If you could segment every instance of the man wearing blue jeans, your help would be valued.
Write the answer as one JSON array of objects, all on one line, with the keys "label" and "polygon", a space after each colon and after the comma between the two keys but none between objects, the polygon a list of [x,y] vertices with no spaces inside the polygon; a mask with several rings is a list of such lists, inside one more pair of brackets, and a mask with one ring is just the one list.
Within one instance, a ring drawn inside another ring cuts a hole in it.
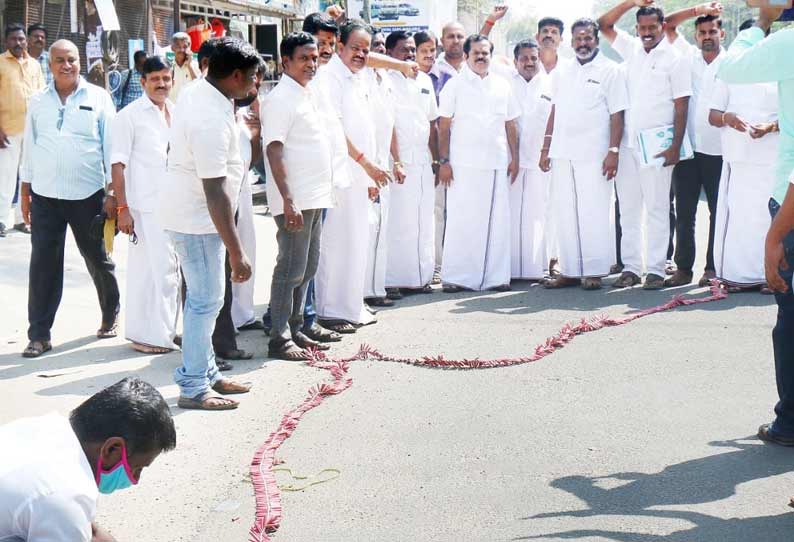
[{"label": "man wearing blue jeans", "polygon": [[236,408],[239,402],[212,394],[245,394],[251,387],[222,377],[217,367],[211,339],[216,319],[223,305],[225,284],[224,255],[228,251],[232,282],[244,282],[251,277],[251,267],[241,245],[234,219],[234,206],[244,174],[239,144],[240,139],[232,102],[254,92],[260,57],[252,46],[236,38],[221,38],[209,62],[208,75],[178,102],[173,116],[167,174],[161,193],[163,226],[173,242],[186,283],[182,348],[182,366],[175,371],[175,380],[180,389],[179,407],[188,409],[227,410]]},{"label": "man wearing blue jeans", "polygon": [[794,167],[794,65],[791,61],[791,54],[794,49],[794,29],[784,29],[766,38],[773,23],[781,16],[782,8],[762,8],[754,27],[741,32],[732,45],[718,71],[718,77],[731,84],[770,82],[778,82],[780,109],[779,113],[780,139],[776,186],[769,206],[773,219],[766,241],[765,269],[768,286],[775,291],[778,308],[777,322],[773,332],[773,343],[779,400],[775,408],[776,417],[772,423],[761,425],[757,435],[762,440],[786,446],[794,446],[794,294],[792,290],[792,273],[794,269],[794,187],[792,187]]}]

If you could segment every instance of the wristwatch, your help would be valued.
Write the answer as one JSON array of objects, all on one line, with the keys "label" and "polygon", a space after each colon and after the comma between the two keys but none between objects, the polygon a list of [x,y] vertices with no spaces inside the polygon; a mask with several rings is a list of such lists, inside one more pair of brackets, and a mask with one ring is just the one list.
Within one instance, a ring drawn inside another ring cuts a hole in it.
[{"label": "wristwatch", "polygon": [[619,154],[619,147],[610,147],[609,149],[608,147],[608,152],[612,153]]},{"label": "wristwatch", "polygon": [[438,161],[439,165],[444,165],[449,163],[449,159],[447,158],[438,158],[440,159]]}]

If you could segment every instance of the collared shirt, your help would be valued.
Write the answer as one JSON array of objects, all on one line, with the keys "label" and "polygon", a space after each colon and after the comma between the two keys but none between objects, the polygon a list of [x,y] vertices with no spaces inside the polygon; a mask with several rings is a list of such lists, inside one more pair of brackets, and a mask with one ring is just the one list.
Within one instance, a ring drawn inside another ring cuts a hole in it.
[{"label": "collared shirt", "polygon": [[541,150],[543,145],[547,121],[551,110],[553,97],[552,78],[540,70],[528,83],[516,70],[511,77],[512,92],[522,111],[519,119],[520,149],[519,156],[521,168],[533,170],[538,170]]},{"label": "collared shirt", "polygon": [[505,123],[518,118],[522,112],[511,90],[510,83],[502,77],[489,74],[483,79],[466,66],[459,76],[449,81],[442,91],[439,112],[440,116],[452,119],[450,147],[450,161],[453,167],[464,167],[488,170],[493,169],[507,169],[509,154]]},{"label": "collared shirt", "polygon": [[22,168],[20,172],[21,180],[32,183],[33,192],[46,197],[68,200],[79,200],[87,198],[111,182],[111,143],[112,123],[116,110],[109,93],[100,87],[90,84],[81,77],[76,90],[62,103],[53,83],[31,98],[25,127]]},{"label": "collared shirt", "polygon": [[598,51],[594,59],[583,65],[577,60],[555,70],[554,98],[555,114],[553,136],[549,154],[551,158],[588,161],[602,161],[608,152],[610,140],[610,116],[626,109],[630,106],[624,73],[617,64]]},{"label": "collared shirt", "polygon": [[[286,173],[286,181],[294,202],[300,211],[333,207],[333,153],[322,111],[323,104],[316,90],[310,86],[303,87],[288,75],[284,74],[274,89],[266,95],[261,107],[268,113],[262,116],[263,145],[265,150],[270,143],[279,142],[284,146],[283,157]],[[269,206],[274,217],[283,214],[283,200],[273,177],[270,162],[266,159],[266,168],[269,181],[266,185]]]},{"label": "collared shirt", "polygon": [[17,541],[55,541],[88,542],[92,539],[91,523],[95,517],[96,505],[99,493],[92,469],[79,441],[66,417],[54,413],[45,416],[21,419],[0,427],[0,496],[0,540]]},{"label": "collared shirt", "polygon": [[207,202],[203,187],[203,179],[225,178],[224,188],[234,208],[237,201],[244,172],[240,149],[240,137],[232,102],[206,80],[201,80],[191,93],[177,103],[174,109],[169,138],[168,172],[160,192],[161,218],[164,229],[182,233],[200,235],[218,233],[208,211]]},{"label": "collared shirt", "polygon": [[144,91],[141,82],[142,75],[135,69],[131,69],[125,71],[119,78],[117,82],[111,83],[111,87],[117,88],[113,94],[114,101],[119,111],[139,98],[144,95]]},{"label": "collared shirt", "polygon": [[717,78],[717,71],[725,52],[721,49],[717,57],[710,63],[706,62],[700,49],[687,41],[683,36],[679,35],[673,45],[680,52],[690,60],[692,73],[692,96],[689,103],[687,129],[693,148],[697,152],[719,157],[722,153],[720,133],[720,129],[711,125],[708,120],[711,100]]},{"label": "collared shirt", "polygon": [[646,52],[641,39],[637,37],[632,37],[624,31],[617,29],[617,36],[611,46],[625,61],[630,103],[626,123],[628,133],[626,141],[629,148],[636,147],[639,133],[643,130],[674,124],[674,99],[692,96],[691,69],[686,59],[664,38],[651,52]]},{"label": "collared shirt", "polygon": [[[439,100],[441,92],[448,81],[460,74],[460,71],[455,69],[446,59],[444,53],[443,53],[437,57],[437,58],[431,69],[429,74],[433,83],[437,100]],[[465,64],[465,60],[461,65],[461,72]]]},{"label": "collared shirt", "polygon": [[44,77],[45,85],[49,85],[53,78],[50,66],[50,59],[48,51],[43,50],[37,60],[40,66]]},{"label": "collared shirt", "polygon": [[329,95],[329,87],[333,82],[332,78],[328,77],[327,65],[321,65],[318,69],[314,79],[310,82],[309,87],[316,93],[321,104],[321,112],[326,123],[327,136],[330,141],[333,159],[332,163],[333,173],[333,183],[336,188],[345,188],[352,185],[352,169],[350,163],[346,137],[340,113],[331,103],[331,99]]},{"label": "collared shirt", "polygon": [[791,61],[791,56],[794,49],[794,29],[785,29],[774,33],[767,39],[760,28],[754,27],[740,33],[726,54],[718,71],[718,77],[728,83],[739,84],[769,82],[778,83],[780,140],[777,164],[776,182],[773,197],[781,205],[785,197],[794,167],[794,65]]},{"label": "collared shirt", "polygon": [[177,103],[179,94],[184,87],[187,84],[194,80],[189,69],[189,64],[192,65],[194,73],[199,74],[201,73],[198,64],[190,56],[180,67],[175,61],[173,64],[173,84],[168,98],[174,103]]},{"label": "collared shirt", "polygon": [[377,112],[373,117],[375,129],[377,152],[377,165],[386,170],[391,170],[391,144],[395,126],[395,99],[393,86],[386,70],[377,70],[370,68],[366,68],[364,74],[371,88],[371,95],[373,99],[373,110]]},{"label": "collared shirt", "polygon": [[8,135],[17,135],[24,131],[25,117],[30,97],[45,86],[44,80],[39,63],[25,52],[20,60],[14,57],[9,50],[0,55],[0,129]]},{"label": "collared shirt", "polygon": [[[159,188],[165,182],[168,147],[169,128],[165,114],[148,96],[144,95],[120,112],[114,119],[111,164],[120,163],[124,165],[125,189],[126,200],[129,207],[142,212],[151,212],[157,210],[159,202]],[[165,107],[169,114],[173,116],[173,105],[167,99]]]},{"label": "collared shirt", "polygon": [[398,71],[389,71],[395,96],[394,102],[395,112],[395,128],[401,161],[406,164],[428,164],[433,160],[429,148],[430,124],[438,118],[438,111],[433,84],[430,78],[427,74],[420,72],[416,79],[408,78]]}]

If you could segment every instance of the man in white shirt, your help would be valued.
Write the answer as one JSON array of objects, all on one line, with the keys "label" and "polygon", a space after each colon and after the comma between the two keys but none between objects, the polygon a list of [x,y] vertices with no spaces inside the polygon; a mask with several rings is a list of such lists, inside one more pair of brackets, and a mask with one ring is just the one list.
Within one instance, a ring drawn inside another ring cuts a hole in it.
[{"label": "man in white shirt", "polygon": [[168,405],[158,391],[149,384],[136,378],[125,379],[95,394],[72,411],[68,419],[56,413],[34,418],[23,418],[0,427],[0,515],[0,540],[13,541],[116,542],[114,538],[94,522],[99,493],[107,494],[137,485],[143,471],[163,452],[173,450],[176,445],[176,432]]},{"label": "man in white shirt", "polygon": [[[617,192],[620,203],[621,251],[624,271],[613,286],[622,288],[640,284],[643,265],[643,246],[647,273],[643,288],[650,290],[663,289],[670,231],[670,191],[673,166],[680,161],[681,148],[685,135],[691,85],[691,69],[686,59],[664,37],[664,13],[650,0],[624,0],[597,20],[600,30],[625,63],[630,103],[627,113],[625,142],[620,152],[621,166],[616,180]],[[640,132],[669,126],[673,129],[672,145],[654,157],[663,159],[663,167],[641,167],[639,136]],[[636,13],[638,38],[614,27],[620,18],[634,7],[639,7]],[[647,240],[643,245],[643,229]]]},{"label": "man in white shirt", "polygon": [[540,68],[545,75],[551,74],[551,73],[563,59],[559,56],[558,51],[561,44],[564,30],[564,24],[561,19],[554,17],[544,17],[538,23],[538,31],[535,37],[539,46],[539,54],[541,63]]},{"label": "man in white shirt", "polygon": [[603,277],[608,275],[614,258],[614,229],[611,219],[613,188],[611,182],[618,173],[619,147],[624,127],[624,112],[628,107],[628,95],[624,74],[617,64],[600,53],[597,23],[590,19],[580,19],[572,24],[572,45],[577,59],[557,70],[553,88],[554,106],[550,115],[546,141],[541,156],[541,167],[545,170],[551,165],[553,180],[553,218],[558,236],[558,248],[560,275],[544,282],[544,287],[553,288],[579,284],[586,290],[601,289]]},{"label": "man in white shirt", "polygon": [[171,68],[162,57],[151,57],[143,63],[141,74],[144,95],[127,106],[114,118],[111,161],[112,189],[117,201],[117,224],[120,231],[138,240],[130,244],[128,254],[125,336],[135,350],[149,354],[165,353],[178,348],[174,342],[180,302],[179,293],[181,280],[175,251],[161,224],[157,209],[159,202],[159,187],[165,182],[169,129],[174,104],[167,99],[171,86]]},{"label": "man in white shirt", "polygon": [[198,65],[193,59],[191,48],[191,38],[187,33],[181,32],[177,32],[172,36],[171,43],[171,50],[174,54],[173,75],[173,83],[169,98],[175,104],[181,91],[187,84],[201,76],[201,71]]},{"label": "man in white shirt", "polygon": [[[676,212],[676,235],[675,254],[676,272],[664,282],[666,286],[682,286],[692,282],[696,252],[695,237],[695,221],[701,190],[705,192],[709,209],[709,233],[704,273],[699,282],[699,286],[706,286],[715,276],[714,247],[716,212],[722,164],[722,152],[719,130],[709,124],[708,117],[718,68],[723,56],[721,42],[725,36],[721,21],[722,6],[717,1],[683,9],[668,15],[666,19],[666,32],[668,40],[691,62],[692,84],[692,96],[689,106],[687,131],[694,150],[694,155],[692,159],[682,161],[674,167],[672,179]],[[676,30],[682,23],[694,17],[696,46],[691,44]]]},{"label": "man in white shirt", "polygon": [[511,222],[511,278],[515,280],[539,280],[543,278],[548,259],[545,233],[548,189],[550,175],[539,168],[540,152],[543,147],[547,121],[552,105],[551,77],[545,76],[541,68],[539,44],[533,38],[518,42],[514,49],[514,62],[516,70],[510,76],[513,95],[523,111],[519,120],[519,143],[520,167],[518,177],[510,188]]},{"label": "man in white shirt", "polygon": [[[390,226],[388,232],[388,244],[386,274],[386,288],[390,293],[397,289],[407,292],[429,293],[434,270],[434,214],[435,194],[433,166],[433,157],[437,155],[437,125],[438,111],[432,81],[426,73],[420,72],[415,80],[391,70],[390,75],[394,96],[397,162],[404,173],[404,180],[390,186]],[[387,49],[390,55],[399,60],[415,61],[416,49],[413,37],[405,32],[398,31],[390,34],[387,40]]]},{"label": "man in white shirt", "polygon": [[232,282],[244,282],[251,277],[251,266],[242,248],[234,220],[235,206],[243,176],[243,167],[239,145],[239,134],[231,99],[243,99],[254,90],[260,57],[252,46],[235,38],[221,38],[210,61],[208,75],[176,106],[169,140],[168,175],[161,191],[161,221],[176,250],[187,287],[182,352],[182,366],[175,371],[175,379],[180,388],[179,407],[192,409],[225,410],[236,408],[239,402],[213,395],[209,389],[221,394],[247,393],[251,387],[222,377],[217,367],[211,339],[216,319],[224,303],[224,256],[228,250]]},{"label": "man in white shirt", "polygon": [[324,210],[333,207],[333,156],[321,110],[323,105],[317,92],[308,85],[316,73],[319,54],[314,38],[307,32],[288,34],[279,46],[284,72],[278,85],[266,97],[262,107],[267,113],[263,117],[263,143],[266,149],[268,177],[272,182],[267,183],[268,202],[277,227],[278,253],[271,286],[271,324],[269,356],[292,361],[310,359],[306,347],[318,345],[302,332],[304,321],[304,306],[307,288],[316,273],[320,255],[320,242],[323,224],[322,217]]},{"label": "man in white shirt", "polygon": [[484,36],[472,35],[465,41],[464,48],[467,64],[459,76],[449,81],[441,93],[439,131],[439,180],[447,189],[447,218],[445,231],[442,276],[445,291],[451,293],[466,289],[477,291],[491,289],[508,290],[510,281],[510,228],[509,185],[516,180],[519,168],[518,128],[516,120],[521,112],[507,80],[489,73],[493,45]]}]

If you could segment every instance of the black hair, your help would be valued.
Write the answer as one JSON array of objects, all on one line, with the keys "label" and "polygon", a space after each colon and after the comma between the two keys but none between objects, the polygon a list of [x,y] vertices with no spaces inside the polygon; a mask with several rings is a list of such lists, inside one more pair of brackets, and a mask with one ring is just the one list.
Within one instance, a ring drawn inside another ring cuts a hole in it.
[{"label": "black hair", "polygon": [[168,60],[163,57],[157,56],[151,56],[147,57],[142,66],[141,71],[141,75],[145,77],[150,73],[156,72],[171,68],[171,64]]},{"label": "black hair", "polygon": [[290,33],[284,37],[280,45],[279,52],[282,59],[288,58],[292,58],[294,52],[297,48],[308,45],[316,45],[316,41],[313,35],[305,31],[301,32],[294,32]]},{"label": "black hair", "polygon": [[148,57],[145,51],[139,50],[140,51],[136,51],[133,55],[133,64],[137,64],[139,60],[140,60],[142,56],[144,60]]},{"label": "black hair", "polygon": [[339,27],[335,21],[329,16],[323,13],[316,12],[309,15],[303,20],[302,31],[315,36],[320,31],[324,31],[338,34],[339,30]]},{"label": "black hair", "polygon": [[4,37],[7,39],[11,33],[17,32],[21,31],[24,35],[25,31],[24,26],[20,23],[10,23],[6,25],[4,33]]},{"label": "black hair", "polygon": [[128,377],[100,391],[89,398],[70,413],[70,423],[80,443],[104,443],[108,438],[115,437],[125,438],[128,455],[139,453],[160,452],[172,450],[176,445],[176,432],[169,407],[159,392],[150,384],[136,377]]},{"label": "black hair", "polygon": [[753,18],[743,21],[739,27],[739,31],[743,31],[753,27],[756,21],[754,18]]},{"label": "black hair", "polygon": [[514,48],[514,58],[517,60],[520,54],[520,51],[525,48],[535,48],[535,49],[539,48],[539,45],[535,39],[529,38],[523,40],[516,44]]},{"label": "black hair", "polygon": [[45,35],[45,39],[48,35],[46,28],[43,24],[39,23],[35,23],[28,26],[27,31],[27,36],[31,35],[34,31],[42,31]]},{"label": "black hair", "polygon": [[559,30],[560,34],[563,34],[564,30],[564,24],[562,20],[558,18],[554,17],[543,17],[538,23],[538,34],[541,30],[541,29],[547,26],[556,26]]},{"label": "black hair", "polygon": [[340,28],[340,39],[343,45],[346,45],[353,32],[360,31],[366,32],[372,36],[373,34],[373,30],[371,26],[360,20],[349,20]]},{"label": "black hair", "polygon": [[577,28],[584,27],[588,27],[592,28],[594,36],[597,40],[599,37],[599,26],[597,22],[590,18],[583,17],[578,19],[573,23],[571,28],[571,32],[574,33]]},{"label": "black hair", "polygon": [[393,50],[397,46],[400,41],[404,41],[414,36],[411,32],[402,30],[398,30],[390,33],[386,39],[385,45],[387,50]]},{"label": "black hair", "polygon": [[664,14],[662,9],[656,6],[643,6],[638,9],[636,13],[636,19],[638,23],[641,16],[656,16],[659,24],[663,24],[665,19]]},{"label": "black hair", "polygon": [[203,60],[211,57],[215,50],[218,42],[220,38],[211,38],[206,40],[201,44],[197,53],[197,61],[200,67]]},{"label": "black hair", "polygon": [[719,28],[722,28],[723,24],[722,20],[719,16],[713,15],[704,15],[695,19],[694,26],[696,27],[701,24],[709,22],[716,21]]},{"label": "black hair", "polygon": [[219,80],[224,79],[232,75],[236,70],[245,71],[258,68],[260,58],[259,54],[253,46],[238,38],[230,37],[224,37],[218,39],[216,47],[209,60],[209,64],[208,75],[214,79]]},{"label": "black hair", "polygon": [[485,41],[489,42],[490,46],[490,52],[493,53],[494,48],[494,44],[485,36],[478,34],[473,34],[468,37],[464,43],[463,49],[465,54],[468,55],[471,49],[471,46],[475,43],[479,43]]},{"label": "black hair", "polygon": [[438,40],[436,36],[432,31],[427,30],[418,32],[413,35],[415,42],[417,48],[425,43],[432,41],[438,47]]}]

